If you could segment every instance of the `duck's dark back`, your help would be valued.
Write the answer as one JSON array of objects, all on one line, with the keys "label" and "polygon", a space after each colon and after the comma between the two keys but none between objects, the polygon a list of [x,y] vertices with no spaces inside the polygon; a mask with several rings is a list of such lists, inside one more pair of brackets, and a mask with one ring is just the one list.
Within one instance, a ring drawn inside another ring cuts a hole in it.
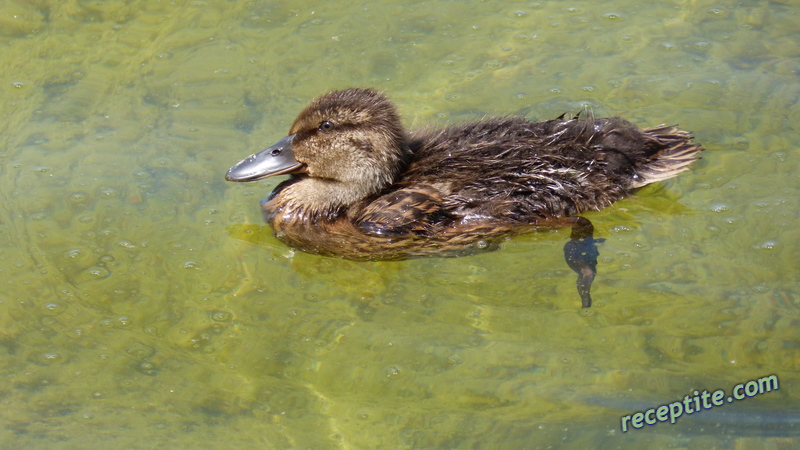
[{"label": "duck's dark back", "polygon": [[534,123],[520,117],[489,119],[475,123],[448,127],[438,131],[417,133],[411,137],[412,161],[399,186],[410,187],[416,184],[437,186],[442,192],[446,208],[459,215],[493,216],[515,222],[529,222],[532,216],[568,216],[588,210],[600,210],[626,195],[638,166],[648,161],[646,138],[641,129],[619,118],[590,120],[556,120]]}]

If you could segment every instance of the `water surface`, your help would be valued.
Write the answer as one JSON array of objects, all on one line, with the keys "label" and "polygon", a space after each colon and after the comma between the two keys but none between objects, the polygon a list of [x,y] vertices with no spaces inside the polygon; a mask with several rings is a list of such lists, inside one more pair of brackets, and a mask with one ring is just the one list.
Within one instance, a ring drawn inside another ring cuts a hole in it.
[{"label": "water surface", "polygon": [[[8,1],[0,4],[0,92],[2,96],[0,146],[0,375],[0,443],[9,448],[153,447],[158,446],[304,448],[487,448],[681,446],[798,445],[800,287],[799,282],[800,8],[790,1],[603,1],[357,3],[193,1]],[[298,253],[280,244],[263,223],[257,203],[280,179],[233,185],[222,180],[228,166],[284,136],[303,104],[324,91],[351,86],[376,86],[396,101],[408,127],[433,126],[510,113],[541,120],[588,109],[597,115],[620,115],[642,126],[679,122],[705,146],[704,159],[679,178],[648,187],[604,211],[589,214],[603,243],[592,309],[581,312],[572,273],[562,260],[567,231],[525,236],[506,242],[501,250],[469,257],[388,262],[354,262]],[[694,391],[726,389],[773,373],[780,378],[780,390],[623,434],[620,417],[683,399]]]}]

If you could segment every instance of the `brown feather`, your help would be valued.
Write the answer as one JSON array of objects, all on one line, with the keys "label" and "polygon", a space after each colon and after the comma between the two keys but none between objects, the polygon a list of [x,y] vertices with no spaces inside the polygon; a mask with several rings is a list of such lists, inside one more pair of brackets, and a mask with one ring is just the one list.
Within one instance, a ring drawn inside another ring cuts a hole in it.
[{"label": "brown feather", "polygon": [[[563,219],[583,212],[602,209],[642,186],[673,177],[686,170],[703,148],[693,142],[690,133],[668,125],[642,129],[620,118],[562,118],[534,123],[522,117],[490,118],[478,122],[407,134],[402,128],[396,110],[384,96],[367,88],[331,92],[315,100],[300,114],[291,129],[293,153],[308,173],[293,175],[277,187],[263,208],[278,237],[287,244],[311,252],[353,259],[391,259],[474,250],[509,235],[528,232],[542,226],[567,223]],[[334,125],[330,131],[320,125],[327,121]]]}]

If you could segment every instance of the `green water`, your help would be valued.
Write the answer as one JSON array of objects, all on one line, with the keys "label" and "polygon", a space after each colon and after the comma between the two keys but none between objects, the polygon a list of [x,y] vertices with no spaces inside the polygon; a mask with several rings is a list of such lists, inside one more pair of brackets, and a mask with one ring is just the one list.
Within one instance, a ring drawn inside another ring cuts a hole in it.
[{"label": "green water", "polygon": [[[0,444],[6,448],[155,448],[357,448],[716,447],[794,447],[800,440],[800,246],[800,104],[800,6],[792,1],[603,1],[356,3],[311,2],[7,0],[0,2],[0,143]],[[562,259],[565,231],[518,237],[496,252],[461,258],[364,263],[325,258],[292,251],[273,238],[261,219],[258,202],[279,180],[233,185],[222,180],[227,167],[282,137],[305,102],[324,91],[351,86],[376,86],[396,101],[408,127],[460,122],[494,114],[522,114],[539,120],[589,108],[597,115],[620,115],[644,126],[679,122],[708,149],[692,171],[589,216],[603,239],[592,310],[581,312],[572,274]],[[779,376],[780,390],[622,434],[620,417],[681,399],[695,390],[724,389],[771,374]]]}]

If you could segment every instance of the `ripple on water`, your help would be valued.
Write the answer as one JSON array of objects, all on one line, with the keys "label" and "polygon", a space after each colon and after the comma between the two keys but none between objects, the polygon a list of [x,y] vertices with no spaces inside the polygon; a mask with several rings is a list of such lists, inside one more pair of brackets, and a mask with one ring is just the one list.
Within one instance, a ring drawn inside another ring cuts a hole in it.
[{"label": "ripple on water", "polygon": [[62,314],[67,308],[66,303],[56,302],[49,303],[43,304],[41,309],[43,313],[49,316],[54,316]]},{"label": "ripple on water", "polygon": [[42,351],[30,354],[29,359],[33,363],[44,366],[51,366],[64,364],[68,360],[65,354],[61,352],[53,351]]}]

